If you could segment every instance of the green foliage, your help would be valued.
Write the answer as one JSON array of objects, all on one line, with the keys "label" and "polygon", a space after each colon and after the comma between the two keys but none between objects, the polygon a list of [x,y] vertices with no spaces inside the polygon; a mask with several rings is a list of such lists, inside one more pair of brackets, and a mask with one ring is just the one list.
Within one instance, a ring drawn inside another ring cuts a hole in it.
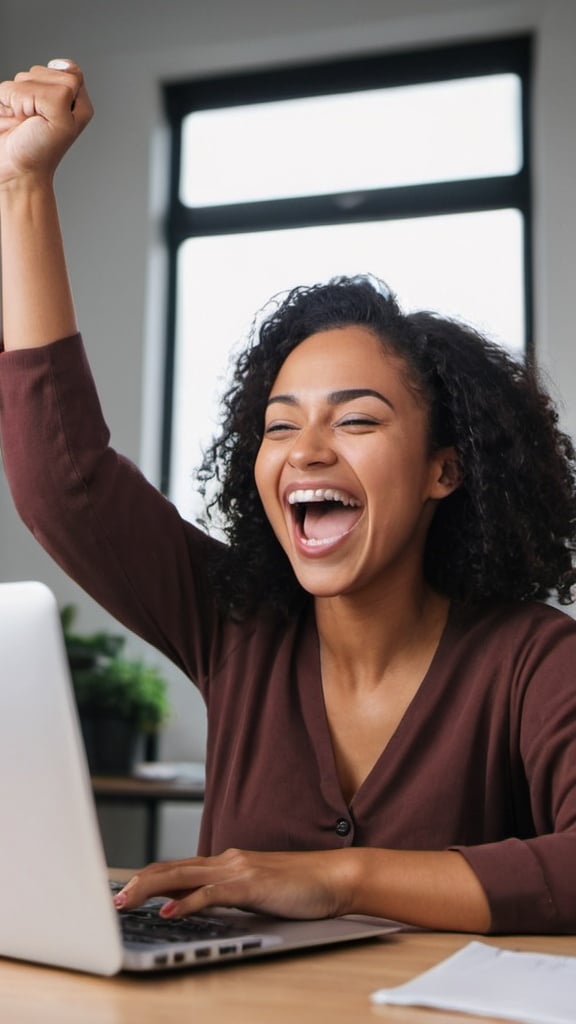
[{"label": "green foliage", "polygon": [[97,716],[113,716],[134,721],[141,730],[154,732],[170,715],[165,681],[156,669],[139,660],[129,660],[119,656],[125,644],[125,637],[101,632],[87,636],[80,636],[72,632],[76,609],[70,605],[61,610],[61,619],[77,704],[81,714]]}]

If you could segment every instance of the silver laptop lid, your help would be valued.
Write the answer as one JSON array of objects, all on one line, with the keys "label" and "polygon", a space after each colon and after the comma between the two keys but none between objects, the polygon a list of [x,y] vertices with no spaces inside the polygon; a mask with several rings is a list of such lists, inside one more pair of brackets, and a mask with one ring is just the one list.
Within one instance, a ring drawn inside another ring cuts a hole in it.
[{"label": "silver laptop lid", "polygon": [[219,911],[229,923],[246,931],[241,937],[205,939],[198,936],[182,944],[173,933],[168,941],[122,944],[117,914],[112,903],[104,854],[72,688],[57,604],[52,592],[40,582],[0,583],[0,817],[2,824],[0,843],[0,870],[4,888],[0,917],[0,955],[103,974],[114,974],[123,967],[135,971],[151,971],[203,965],[295,949],[370,938],[398,929],[394,922],[348,917],[334,920],[284,921],[231,911]]},{"label": "silver laptop lid", "polygon": [[0,955],[106,974],[120,970],[122,951],[119,929],[108,886],[107,871],[70,679],[57,603],[50,589],[38,582],[0,583],[0,819],[2,823],[0,846],[0,872],[4,888],[0,913]]}]

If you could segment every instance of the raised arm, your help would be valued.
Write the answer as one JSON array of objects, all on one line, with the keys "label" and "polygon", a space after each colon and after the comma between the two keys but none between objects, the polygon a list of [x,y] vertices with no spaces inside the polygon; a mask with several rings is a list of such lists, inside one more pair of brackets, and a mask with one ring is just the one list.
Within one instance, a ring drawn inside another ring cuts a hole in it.
[{"label": "raised arm", "polygon": [[[146,479],[130,461],[118,454],[109,442],[109,434],[76,325],[53,189],[53,176],[60,161],[93,114],[80,69],[70,61],[56,61],[47,67],[38,66],[0,85],[0,212],[2,247],[4,349],[0,354],[0,430],[2,437],[3,466],[17,511],[37,540],[66,573],[123,624],[163,651],[198,682],[202,676],[203,636],[195,608],[205,608],[203,567],[206,541]],[[177,612],[183,605],[190,612],[187,621]]]},{"label": "raised arm", "polygon": [[91,118],[92,107],[84,86],[80,69],[70,61],[54,60],[48,67],[36,66],[0,84],[0,217],[2,264],[4,343],[6,349],[27,348],[41,346],[74,333],[77,327],[66,267],[53,185],[54,174],[61,159]]}]

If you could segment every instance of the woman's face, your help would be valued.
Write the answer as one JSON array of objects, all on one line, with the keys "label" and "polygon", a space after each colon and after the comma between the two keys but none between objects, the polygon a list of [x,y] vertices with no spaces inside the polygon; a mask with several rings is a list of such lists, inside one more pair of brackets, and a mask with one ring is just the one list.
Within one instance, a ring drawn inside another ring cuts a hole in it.
[{"label": "woman's face", "polygon": [[402,359],[385,351],[380,341],[368,329],[354,326],[318,332],[304,340],[288,355],[270,391],[263,437],[255,465],[256,484],[268,518],[302,586],[316,597],[354,594],[370,588],[421,580],[425,538],[437,503],[457,486],[456,460],[452,448],[429,454],[426,407],[406,382],[406,372]]}]

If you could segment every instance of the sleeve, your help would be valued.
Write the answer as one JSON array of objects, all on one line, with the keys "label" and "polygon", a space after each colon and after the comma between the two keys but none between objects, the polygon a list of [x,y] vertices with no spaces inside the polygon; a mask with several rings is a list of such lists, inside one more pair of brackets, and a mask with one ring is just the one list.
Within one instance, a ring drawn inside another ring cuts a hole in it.
[{"label": "sleeve", "polygon": [[0,353],[0,427],[5,471],[19,515],[43,547],[72,578],[119,621],[163,652],[200,685],[207,670],[207,646],[216,616],[203,567],[215,543],[180,516],[175,507],[145,479],[137,467],[109,446],[109,435],[80,337],[76,335],[40,348]]},{"label": "sleeve", "polygon": [[468,847],[455,847],[468,861],[484,888],[492,911],[491,932],[496,933],[576,933],[576,625],[569,616],[547,609],[553,615],[548,623],[540,625],[516,657],[516,675],[510,702],[510,761],[517,808],[516,836],[503,841]]}]

